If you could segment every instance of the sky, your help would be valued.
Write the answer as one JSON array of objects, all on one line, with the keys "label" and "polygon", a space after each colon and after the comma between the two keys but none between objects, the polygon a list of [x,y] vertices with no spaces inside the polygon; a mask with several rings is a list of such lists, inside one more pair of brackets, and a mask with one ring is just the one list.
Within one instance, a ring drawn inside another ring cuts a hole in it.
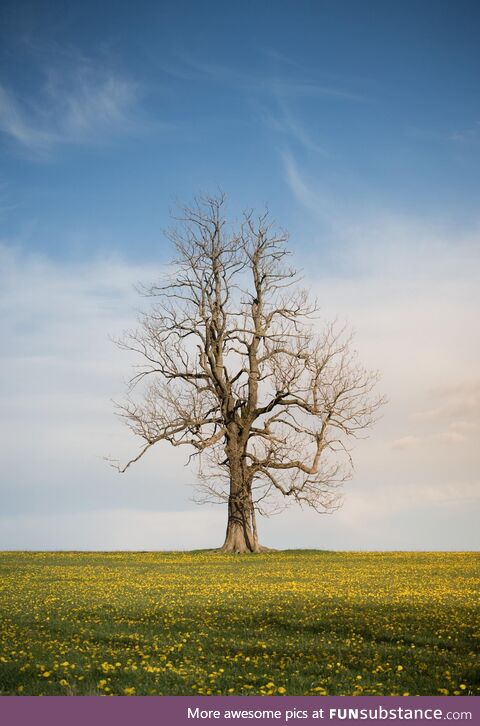
[{"label": "sky", "polygon": [[345,487],[343,508],[328,516],[292,508],[259,524],[261,540],[270,547],[345,550],[478,550],[480,393],[478,316],[480,299],[480,49],[480,5],[472,1],[250,1],[72,2],[3,2],[0,9],[0,431],[2,462],[0,474],[0,549],[189,549],[220,546],[227,518],[223,508],[200,507],[193,502],[195,477],[182,450],[159,446],[122,476],[108,466],[105,456],[129,460],[139,444],[114,416],[112,400],[122,398],[133,361],[111,341],[132,325],[143,302],[134,289],[137,282],[153,282],[172,258],[164,233],[177,202],[189,202],[197,193],[225,190],[232,218],[246,208],[269,208],[276,221],[290,232],[293,258],[327,320],[336,318],[353,328],[361,361],[382,373],[378,390],[389,398],[379,422],[354,448],[355,476]]}]

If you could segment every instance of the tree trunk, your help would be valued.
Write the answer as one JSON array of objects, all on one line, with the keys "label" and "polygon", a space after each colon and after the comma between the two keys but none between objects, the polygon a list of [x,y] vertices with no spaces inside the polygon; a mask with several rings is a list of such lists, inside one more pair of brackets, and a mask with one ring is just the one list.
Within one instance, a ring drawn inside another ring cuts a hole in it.
[{"label": "tree trunk", "polygon": [[226,534],[224,543],[220,551],[227,553],[257,553],[266,549],[259,546],[255,520],[255,511],[252,496],[253,477],[246,464],[246,441],[245,432],[241,432],[236,424],[233,422],[227,433],[227,443],[225,449],[230,478],[230,486],[228,506],[228,517]]},{"label": "tree trunk", "polygon": [[233,553],[247,553],[260,552],[262,549],[258,542],[254,521],[253,511],[248,497],[240,496],[230,493],[228,508],[228,520],[225,541],[221,549],[222,552]]},{"label": "tree trunk", "polygon": [[229,460],[230,478],[230,489],[228,507],[228,520],[225,541],[220,551],[230,553],[249,553],[261,551],[258,541],[255,523],[255,516],[252,498],[252,479],[248,475],[242,458],[235,444],[227,448],[227,456]]}]

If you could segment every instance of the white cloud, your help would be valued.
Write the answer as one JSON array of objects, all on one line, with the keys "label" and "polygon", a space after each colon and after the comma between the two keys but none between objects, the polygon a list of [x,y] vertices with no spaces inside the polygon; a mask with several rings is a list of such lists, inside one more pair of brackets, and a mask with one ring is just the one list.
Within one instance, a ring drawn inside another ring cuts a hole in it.
[{"label": "white cloud", "polygon": [[65,65],[62,69],[49,70],[45,72],[43,82],[37,91],[30,96],[13,92],[0,84],[0,130],[29,152],[42,156],[58,145],[91,143],[101,137],[104,141],[108,133],[131,130],[134,126],[133,111],[139,98],[139,89],[136,83],[107,67],[82,60]]},{"label": "white cloud", "polygon": [[392,448],[403,449],[408,448],[413,446],[417,446],[421,443],[421,439],[419,437],[408,435],[394,440],[392,443]]}]

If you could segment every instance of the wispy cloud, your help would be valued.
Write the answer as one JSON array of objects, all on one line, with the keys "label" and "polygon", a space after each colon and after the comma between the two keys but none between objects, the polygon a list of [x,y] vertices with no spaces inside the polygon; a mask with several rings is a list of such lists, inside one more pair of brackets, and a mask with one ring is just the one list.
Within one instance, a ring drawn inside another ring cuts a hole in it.
[{"label": "wispy cloud", "polygon": [[307,129],[294,115],[291,110],[290,106],[282,95],[277,93],[274,98],[275,102],[271,109],[259,104],[257,114],[259,119],[270,129],[281,134],[287,142],[292,140],[306,150],[318,154],[324,155],[327,153],[325,148],[318,143]]},{"label": "wispy cloud", "polygon": [[321,216],[326,220],[333,222],[336,216],[330,202],[327,210],[326,206],[327,202],[327,197],[319,192],[318,188],[301,172],[295,158],[291,153],[284,151],[281,158],[284,170],[285,180],[294,197],[312,216],[316,221]]},{"label": "wispy cloud", "polygon": [[443,145],[447,144],[455,148],[459,148],[463,146],[467,148],[474,145],[477,145],[480,140],[480,121],[476,121],[470,125],[463,128],[451,129],[440,129],[425,127],[409,127],[407,133],[414,138],[431,142],[435,142]]},{"label": "wispy cloud", "polygon": [[447,136],[449,140],[457,143],[466,144],[480,141],[480,123],[478,120],[473,126],[460,130],[453,132]]},{"label": "wispy cloud", "polygon": [[134,125],[134,109],[139,97],[139,88],[136,83],[107,67],[82,59],[61,69],[50,68],[43,71],[39,90],[30,97],[11,90],[4,85],[0,85],[0,130],[18,145],[32,154],[42,156],[59,145],[92,143],[99,138],[105,139],[108,133],[131,130]]},{"label": "wispy cloud", "polygon": [[351,103],[364,102],[368,99],[362,91],[366,83],[365,79],[334,76],[306,67],[271,49],[261,48],[258,54],[259,65],[247,71],[244,64],[240,67],[217,63],[184,53],[178,53],[174,62],[161,64],[161,69],[167,74],[180,81],[202,83],[205,88],[214,85],[223,87],[224,91],[242,95],[253,110],[255,120],[281,136],[281,143],[297,145],[310,152],[321,154],[327,153],[315,134],[302,119],[301,106],[311,101],[317,106],[321,103]]},{"label": "wispy cloud", "polygon": [[303,166],[292,151],[282,151],[281,158],[285,182],[296,201],[305,209],[315,226],[320,225],[329,230],[336,241],[337,262],[343,258],[348,260],[348,265],[358,273],[365,272],[373,264],[389,269],[389,274],[405,275],[407,280],[425,277],[427,281],[436,279],[446,286],[456,287],[463,281],[469,288],[476,287],[475,277],[479,262],[480,217],[463,230],[456,224],[449,225],[448,220],[425,218],[419,215],[401,213],[378,200],[378,194],[369,194],[369,189],[345,175],[341,179],[342,187],[339,193],[338,175],[334,180],[335,187],[327,176],[317,172],[314,165]]},{"label": "wispy cloud", "polygon": [[456,419],[461,418],[460,424],[462,428],[471,428],[476,423],[480,423],[480,381],[475,380],[471,381],[464,381],[451,385],[439,387],[431,392],[431,397],[434,403],[433,407],[415,413],[414,416],[417,420],[430,421]]},{"label": "wispy cloud", "polygon": [[448,446],[456,446],[464,443],[471,446],[477,441],[480,427],[480,382],[476,380],[465,380],[453,384],[440,386],[426,395],[433,400],[434,406],[412,414],[411,418],[414,425],[437,430],[435,432],[404,436],[393,441],[392,448],[397,449],[407,449],[420,446],[433,446],[437,444]]},{"label": "wispy cloud", "polygon": [[412,447],[434,445],[438,444],[453,445],[463,443],[466,439],[464,433],[456,429],[455,425],[452,425],[448,430],[438,433],[426,436],[406,436],[396,439],[392,443],[392,449],[408,449]]},{"label": "wispy cloud", "polygon": [[175,64],[163,64],[164,71],[178,78],[186,80],[202,80],[225,84],[232,88],[239,88],[253,92],[270,93],[280,94],[285,97],[310,98],[328,97],[341,100],[352,101],[362,101],[366,99],[363,95],[351,90],[339,81],[335,84],[323,82],[320,78],[300,72],[286,74],[278,72],[273,73],[264,71],[250,72],[204,60],[185,54],[179,54],[179,62]]}]

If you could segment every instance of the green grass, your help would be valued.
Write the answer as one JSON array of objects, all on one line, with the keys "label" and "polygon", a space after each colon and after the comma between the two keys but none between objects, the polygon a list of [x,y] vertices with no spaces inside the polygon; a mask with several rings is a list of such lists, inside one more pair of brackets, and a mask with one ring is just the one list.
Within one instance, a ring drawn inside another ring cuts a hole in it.
[{"label": "green grass", "polygon": [[228,556],[210,552],[178,553],[2,553],[0,559],[0,693],[29,695],[160,694],[301,694],[452,695],[480,694],[478,665],[479,557],[472,553],[344,553],[309,551],[284,551],[251,556]]}]

